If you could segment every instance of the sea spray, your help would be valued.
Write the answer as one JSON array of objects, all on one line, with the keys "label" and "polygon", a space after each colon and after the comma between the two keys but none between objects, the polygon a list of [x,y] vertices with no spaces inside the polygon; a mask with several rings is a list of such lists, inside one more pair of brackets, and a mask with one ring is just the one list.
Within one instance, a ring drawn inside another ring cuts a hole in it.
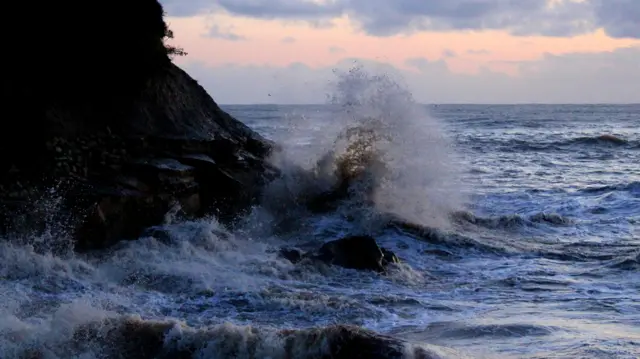
[{"label": "sea spray", "polygon": [[[335,294],[322,293],[319,288],[309,287],[309,282],[324,287],[337,278],[348,293],[355,287],[349,281],[374,280],[376,274],[364,273],[354,278],[339,268],[306,266],[294,266],[269,251],[269,240],[264,238],[254,241],[230,232],[213,219],[158,226],[136,241],[123,242],[110,250],[85,255],[63,256],[52,253],[36,253],[30,245],[4,242],[0,248],[0,267],[2,299],[0,306],[0,352],[3,358],[108,358],[125,357],[135,345],[135,338],[118,334],[122,330],[135,330],[141,335],[160,328],[152,319],[158,319],[165,323],[175,317],[183,319],[193,326],[179,341],[200,347],[193,357],[228,357],[228,350],[237,351],[247,358],[260,358],[262,351],[244,347],[249,339],[277,357],[285,357],[286,348],[267,338],[278,329],[261,326],[263,315],[274,311],[279,312],[282,321],[278,327],[289,323],[304,322],[306,326],[319,326],[330,323],[327,319],[341,311],[346,322],[356,322],[362,318],[381,317],[375,307]],[[298,357],[309,357],[317,348],[304,348],[304,338],[296,349]],[[231,325],[224,322],[255,323],[254,327]],[[169,353],[175,353],[175,342],[165,344]],[[239,335],[248,330],[254,333],[254,339]],[[174,338],[175,330],[167,333],[166,339]],[[129,314],[139,317],[131,322]],[[105,325],[99,323],[105,318],[109,319]],[[33,238],[24,242],[42,240]]]},{"label": "sea spray", "polygon": [[[381,212],[391,214],[403,220],[421,225],[442,228],[448,228],[450,213],[464,207],[465,199],[461,193],[456,155],[437,120],[429,116],[425,108],[416,102],[402,81],[387,73],[377,74],[368,70],[362,64],[345,71],[335,70],[336,80],[330,83],[327,107],[328,112],[321,118],[297,117],[281,140],[285,145],[282,151],[275,154],[271,160],[283,170],[283,178],[273,183],[266,193],[265,208],[273,208],[276,202],[283,213],[297,218],[309,199],[340,187],[341,183],[357,178],[351,185],[349,196],[360,204],[373,204],[366,212],[357,206],[349,206],[346,216],[363,219],[366,225],[375,224]],[[306,146],[288,148],[286,137],[301,137],[303,132],[307,140]]]},{"label": "sea spray", "polygon": [[[16,344],[11,352],[6,350],[2,353],[12,358],[25,358],[60,359],[64,358],[103,359],[117,358],[122,359],[189,359],[228,358],[251,359],[308,359],[364,357],[374,359],[401,359],[405,358],[428,359],[463,358],[453,351],[435,346],[419,345],[401,341],[352,326],[329,326],[324,328],[296,330],[280,329],[245,325],[241,326],[229,323],[199,328],[189,327],[186,323],[173,320],[158,321],[154,320],[144,320],[138,316],[98,316],[91,312],[67,312],[66,314],[89,314],[84,318],[73,316],[61,319],[58,330],[41,331],[39,337],[26,338],[17,333],[12,333]],[[48,333],[55,334],[55,340],[51,341]]]},{"label": "sea spray", "polygon": [[[559,124],[538,120],[539,111],[567,114],[566,106],[441,106],[439,117],[448,117],[447,124],[472,167],[484,170],[468,176],[477,194],[471,214],[459,216],[453,232],[403,224],[376,234],[378,244],[394,251],[413,272],[400,268],[385,275],[322,265],[293,264],[277,255],[282,246],[318,248],[319,244],[363,229],[342,214],[355,213],[347,206],[307,218],[293,216],[294,222],[306,222],[304,229],[275,236],[267,230],[271,223],[257,220],[253,231],[223,228],[216,220],[176,221],[152,229],[139,240],[120,243],[111,249],[81,254],[59,252],[58,246],[36,245],[68,241],[64,228],[53,216],[49,225],[51,230],[40,237],[29,235],[0,245],[0,359],[145,358],[140,349],[150,348],[176,354],[176,348],[201,348],[189,357],[205,358],[231,352],[235,357],[290,353],[279,339],[289,339],[300,357],[308,357],[337,324],[353,324],[405,339],[442,345],[473,353],[473,358],[576,357],[638,358],[638,228],[639,218],[637,149],[623,146],[574,146],[571,151],[524,151],[513,144],[506,153],[501,145],[511,136],[528,145],[551,142],[559,137],[583,138],[586,124],[598,135],[611,123],[627,129],[625,137],[637,144],[635,113],[613,106],[569,106],[571,114]],[[283,107],[261,118],[261,126],[279,128],[282,112],[303,112],[312,130],[299,137],[288,136],[287,151],[294,158],[313,148],[316,135],[331,124],[343,112],[337,108],[319,114],[314,107]],[[238,118],[261,112],[261,106],[246,106],[238,110]],[[342,132],[341,128],[324,141],[329,151]],[[327,151],[310,151],[318,154],[310,167]],[[421,280],[411,274],[432,275]],[[55,205],[45,210],[56,215]],[[602,155],[611,163],[603,167]]]}]

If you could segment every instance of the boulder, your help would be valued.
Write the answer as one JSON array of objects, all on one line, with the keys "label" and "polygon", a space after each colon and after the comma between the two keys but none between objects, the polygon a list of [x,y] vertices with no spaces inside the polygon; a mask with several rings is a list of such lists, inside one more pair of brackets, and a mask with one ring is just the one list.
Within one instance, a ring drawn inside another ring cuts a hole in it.
[{"label": "boulder", "polygon": [[298,263],[299,262],[303,259],[305,258],[305,253],[302,251],[296,248],[282,248],[278,253],[279,256],[289,261],[294,264]]},{"label": "boulder", "polygon": [[394,253],[386,249],[379,247],[375,239],[369,236],[351,236],[325,243],[313,257],[327,263],[347,268],[361,270],[371,270],[380,272],[384,272],[388,264],[400,262]]},{"label": "boulder", "polygon": [[[6,113],[16,113],[16,118],[5,118],[0,127],[0,229],[4,232],[36,231],[64,222],[77,241],[77,249],[104,248],[123,238],[137,238],[146,227],[162,223],[168,212],[186,216],[202,216],[211,212],[229,224],[255,202],[265,184],[277,176],[277,171],[265,161],[274,148],[273,144],[222,110],[197,82],[171,61],[169,55],[177,51],[163,42],[171,34],[163,19],[162,6],[155,0],[126,1],[116,0],[100,11],[93,7],[66,2],[29,8],[31,33],[38,35],[32,41],[23,38],[15,45],[19,52],[10,59],[12,69],[6,72],[2,87]],[[27,67],[25,57],[45,53],[49,61],[41,61],[38,68]],[[51,197],[63,198],[43,216],[38,208]],[[41,35],[55,31],[56,38]]]},{"label": "boulder", "polygon": [[379,246],[374,238],[370,236],[349,236],[323,244],[317,251],[312,251],[305,253],[296,248],[282,248],[278,253],[281,257],[286,259],[295,264],[306,258],[313,260],[318,260],[327,264],[340,266],[346,268],[360,270],[369,270],[379,272],[385,272],[389,263],[399,263],[400,261],[396,255],[391,251]]}]

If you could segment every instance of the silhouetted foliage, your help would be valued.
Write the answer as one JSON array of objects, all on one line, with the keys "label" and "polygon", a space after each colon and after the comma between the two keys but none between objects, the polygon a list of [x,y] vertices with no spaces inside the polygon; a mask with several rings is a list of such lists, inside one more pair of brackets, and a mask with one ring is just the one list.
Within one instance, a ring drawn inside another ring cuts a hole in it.
[{"label": "silhouetted foliage", "polygon": [[[188,53],[182,48],[169,45],[165,43],[165,46],[167,53],[170,57],[177,56],[186,56]],[[171,30],[167,27],[165,30],[165,40],[168,39],[173,39],[174,37],[172,30]]]}]

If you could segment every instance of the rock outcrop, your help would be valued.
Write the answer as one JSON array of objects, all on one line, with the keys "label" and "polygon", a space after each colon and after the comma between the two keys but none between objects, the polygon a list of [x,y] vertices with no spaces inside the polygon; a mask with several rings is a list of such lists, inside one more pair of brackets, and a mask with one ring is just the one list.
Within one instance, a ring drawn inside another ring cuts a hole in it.
[{"label": "rock outcrop", "polygon": [[305,253],[295,248],[284,248],[280,250],[279,255],[293,263],[301,262],[304,259],[308,259],[342,267],[351,269],[376,271],[381,273],[386,271],[389,264],[401,262],[397,256],[391,251],[378,245],[374,237],[360,235],[346,237],[324,243],[318,250]]},{"label": "rock outcrop", "polygon": [[371,270],[380,272],[384,272],[388,264],[393,263],[398,263],[399,260],[393,252],[379,246],[374,238],[369,236],[350,236],[326,243],[322,246],[318,252],[314,257],[324,262],[347,268],[362,270]]},{"label": "rock outcrop", "polygon": [[[171,210],[191,217],[214,213],[228,222],[253,202],[264,184],[276,175],[276,170],[265,162],[273,144],[224,112],[198,83],[172,62],[169,56],[177,51],[163,43],[170,33],[163,19],[162,6],[155,0],[126,1],[117,0],[98,12],[92,5],[69,2],[41,4],[28,11],[34,19],[28,32],[37,36],[11,39],[8,47],[16,50],[2,84],[5,116],[0,129],[0,220],[3,232],[35,231],[52,221],[52,215],[41,209],[43,198],[58,196],[64,199],[55,209],[58,222],[66,218],[77,240],[77,250],[105,247],[122,238],[135,238],[147,227],[161,223]],[[26,58],[44,58],[35,68],[26,68]]]}]

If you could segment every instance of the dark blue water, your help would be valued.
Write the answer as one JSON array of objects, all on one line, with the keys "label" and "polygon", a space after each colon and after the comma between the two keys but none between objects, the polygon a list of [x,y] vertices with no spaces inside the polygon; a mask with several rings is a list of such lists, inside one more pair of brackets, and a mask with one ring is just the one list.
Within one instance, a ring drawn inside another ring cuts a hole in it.
[{"label": "dark blue water", "polygon": [[[631,358],[640,355],[640,163],[640,105],[616,106],[595,105],[583,106],[564,105],[468,106],[441,105],[425,107],[431,116],[440,120],[445,137],[451,138],[461,172],[462,189],[470,195],[464,207],[473,214],[475,221],[459,224],[453,232],[466,237],[432,242],[398,233],[388,233],[385,243],[408,260],[414,270],[427,272],[433,276],[418,288],[382,288],[380,292],[393,291],[393,295],[383,295],[376,309],[387,313],[387,318],[368,322],[369,326],[413,339],[466,349],[471,353],[497,353],[520,358],[582,357]],[[253,107],[233,106],[229,110],[272,138],[289,137],[291,125],[283,126],[281,119],[288,113],[290,123],[300,116],[313,125],[298,133],[321,133],[330,127],[324,108],[275,106]],[[417,147],[414,156],[430,156]]]},{"label": "dark blue water", "polygon": [[[346,209],[322,215],[298,215],[288,231],[273,230],[273,215],[258,207],[240,230],[229,232],[212,219],[186,223],[166,223],[174,241],[161,243],[152,238],[141,238],[100,259],[37,254],[29,248],[3,245],[0,255],[0,332],[22,330],[26,339],[51,347],[78,323],[95,318],[133,314],[149,319],[177,318],[195,327],[228,323],[227,330],[243,331],[244,326],[290,328],[349,322],[415,341],[454,349],[453,357],[506,358],[636,358],[640,356],[640,110],[640,105],[616,106],[593,105],[441,106],[423,106],[423,116],[411,120],[410,131],[396,131],[391,159],[403,173],[380,192],[380,205],[432,230],[430,236],[403,228],[376,228],[374,210]],[[315,159],[332,145],[345,120],[341,109],[324,106],[224,106],[231,114],[282,145],[289,160],[312,167]],[[275,250],[285,245],[312,245],[364,230],[370,230],[382,245],[396,252],[403,262],[389,276],[324,266],[296,266],[278,257]],[[11,358],[24,342],[1,342],[0,357]],[[413,135],[422,122],[434,137]],[[409,114],[390,111],[389,118]]]}]

